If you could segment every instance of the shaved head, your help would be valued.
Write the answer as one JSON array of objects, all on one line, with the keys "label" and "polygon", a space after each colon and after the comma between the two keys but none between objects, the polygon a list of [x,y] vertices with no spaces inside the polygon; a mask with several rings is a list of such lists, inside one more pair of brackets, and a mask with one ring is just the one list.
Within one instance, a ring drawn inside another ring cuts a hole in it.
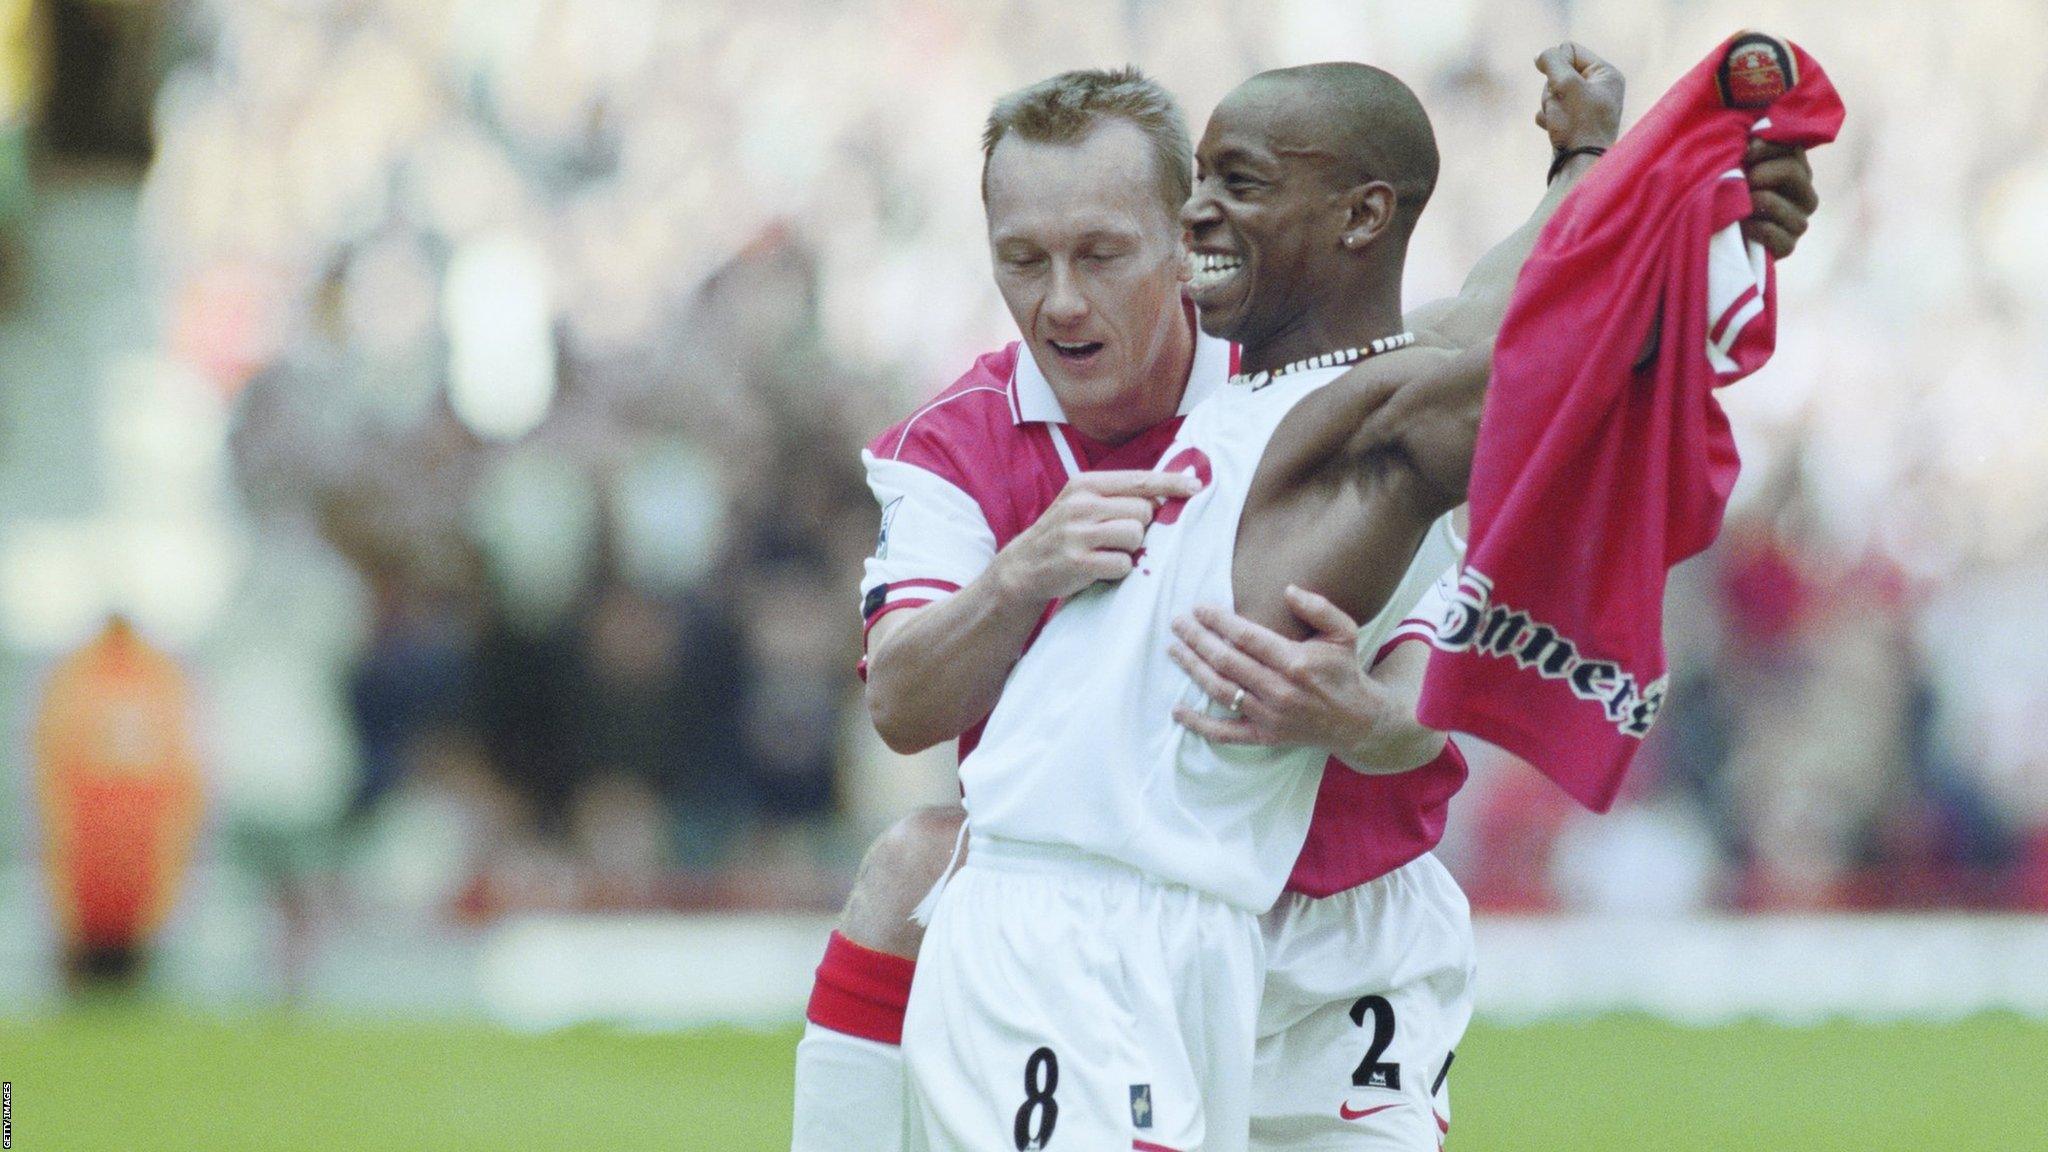
[{"label": "shaved head", "polygon": [[1288,106],[1294,110],[1286,140],[1275,140],[1276,152],[1318,160],[1334,188],[1344,188],[1378,180],[1395,188],[1402,220],[1410,229],[1434,190],[1439,170],[1439,156],[1431,122],[1418,97],[1404,82],[1382,69],[1355,62],[1330,62],[1273,70],[1256,75],[1246,86],[1284,85],[1290,90]]},{"label": "shaved head", "polygon": [[1401,281],[1409,238],[1436,184],[1439,162],[1433,130],[1418,97],[1403,82],[1381,69],[1358,63],[1325,63],[1260,73],[1228,94],[1212,113],[1197,150],[1196,189],[1180,213],[1191,256],[1189,287],[1205,331],[1237,342],[1249,371],[1272,368],[1302,357],[1358,346],[1399,330]]}]

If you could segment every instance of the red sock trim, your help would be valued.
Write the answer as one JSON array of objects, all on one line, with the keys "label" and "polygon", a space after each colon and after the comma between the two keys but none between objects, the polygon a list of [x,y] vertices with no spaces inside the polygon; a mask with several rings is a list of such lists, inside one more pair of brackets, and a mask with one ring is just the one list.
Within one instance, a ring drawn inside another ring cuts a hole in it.
[{"label": "red sock trim", "polygon": [[900,1045],[906,1007],[915,968],[915,960],[865,948],[835,931],[830,936],[824,957],[818,968],[807,1010],[807,1020],[829,1030],[884,1044]]}]

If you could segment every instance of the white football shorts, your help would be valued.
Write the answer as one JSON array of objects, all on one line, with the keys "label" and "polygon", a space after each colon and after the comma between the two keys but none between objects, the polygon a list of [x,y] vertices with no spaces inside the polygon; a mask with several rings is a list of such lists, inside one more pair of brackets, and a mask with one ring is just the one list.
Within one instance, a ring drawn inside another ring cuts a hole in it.
[{"label": "white football shorts", "polygon": [[1267,964],[1256,1051],[1251,1147],[1320,1152],[1438,1152],[1450,1127],[1448,1067],[1471,1017],[1474,952],[1468,902],[1436,857],[1426,855],[1368,884],[1320,900],[1288,893],[1262,919]]},{"label": "white football shorts", "polygon": [[933,1152],[1123,1152],[1242,1152],[1247,1146],[1263,943],[1257,916],[1201,892],[1156,881],[1126,866],[1080,853],[975,837],[963,868],[945,885],[922,946],[902,1039],[916,1128]]}]

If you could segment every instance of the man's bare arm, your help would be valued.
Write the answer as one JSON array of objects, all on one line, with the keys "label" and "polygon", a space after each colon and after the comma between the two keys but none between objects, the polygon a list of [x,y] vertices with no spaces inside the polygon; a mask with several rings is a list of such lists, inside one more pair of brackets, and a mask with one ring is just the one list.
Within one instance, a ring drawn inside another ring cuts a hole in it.
[{"label": "man's bare arm", "polygon": [[1360,665],[1356,621],[1326,598],[1292,585],[1285,591],[1289,611],[1313,630],[1308,639],[1296,642],[1227,610],[1208,605],[1175,620],[1169,655],[1226,714],[1220,716],[1182,706],[1173,713],[1178,722],[1215,743],[1309,746],[1324,749],[1364,774],[1394,774],[1427,764],[1442,750],[1444,735],[1423,727],[1413,716],[1429,651],[1425,644],[1402,644],[1368,674]]},{"label": "man's bare arm", "polygon": [[[1374,403],[1345,448],[1351,457],[1396,449],[1447,509],[1463,502],[1486,382],[1490,374],[1492,344],[1510,302],[1516,281],[1542,230],[1596,157],[1581,153],[1566,160],[1528,220],[1479,259],[1455,297],[1418,309],[1407,318],[1421,345],[1450,353],[1410,374],[1384,403]],[[1539,53],[1535,65],[1546,77],[1537,123],[1545,129],[1556,151],[1610,147],[1618,135],[1626,83],[1618,69],[1583,47],[1569,42]]]},{"label": "man's bare arm", "polygon": [[869,632],[866,700],[872,721],[886,744],[897,752],[916,752],[957,736],[993,709],[1009,671],[1048,604],[1099,580],[1117,580],[1128,574],[1159,499],[1191,496],[1199,485],[1187,475],[1107,470],[1075,478],[1040,518],[997,554],[987,570],[948,599],[926,607],[899,610],[878,620]]},{"label": "man's bare arm", "polygon": [[[1479,260],[1456,296],[1415,309],[1406,317],[1420,344],[1457,353],[1437,371],[1416,373],[1400,396],[1376,407],[1348,448],[1353,454],[1397,449],[1450,504],[1462,500],[1495,339],[1520,272],[1548,220],[1595,160],[1588,154],[1568,160],[1529,219]],[[1594,53],[1568,43],[1548,50],[1536,59],[1546,78],[1543,106],[1537,117],[1557,150],[1609,146],[1617,135],[1624,85],[1620,74]],[[1753,140],[1743,158],[1753,210],[1742,226],[1744,235],[1780,259],[1790,256],[1819,202],[1805,150]],[[1644,357],[1654,352],[1657,330],[1646,333]]]},{"label": "man's bare arm", "polygon": [[1383,703],[1376,722],[1362,740],[1339,754],[1346,764],[1355,770],[1368,775],[1386,775],[1412,770],[1436,760],[1447,742],[1446,734],[1423,725],[1415,715],[1432,648],[1424,643],[1403,643],[1373,669],[1368,679],[1381,692]]},{"label": "man's bare arm", "polygon": [[[1300,484],[1308,473],[1340,461],[1348,471],[1357,461],[1399,454],[1435,492],[1426,500],[1440,512],[1463,502],[1477,424],[1490,371],[1492,342],[1510,301],[1517,276],[1542,229],[1595,158],[1588,153],[1567,160],[1527,222],[1483,255],[1456,295],[1408,313],[1406,323],[1418,336],[1417,345],[1392,356],[1370,358],[1304,404],[1314,415],[1292,423],[1313,429],[1284,453],[1297,467],[1271,470],[1272,481],[1284,488]],[[1539,121],[1558,148],[1606,147],[1618,131],[1624,83],[1618,71],[1585,48],[1569,43],[1547,49],[1535,62],[1547,79]]]},{"label": "man's bare arm", "polygon": [[990,711],[1044,606],[1015,601],[985,579],[975,581],[939,604],[897,610],[877,621],[868,636],[868,675],[865,697],[872,722],[886,744],[898,753],[915,753],[958,735]]},{"label": "man's bare arm", "polygon": [[[1583,153],[1566,162],[1527,221],[1480,258],[1455,296],[1414,310],[1406,319],[1420,342],[1465,350],[1490,343],[1499,329],[1520,271],[1544,227],[1580,177],[1591,167],[1595,156]],[[1610,147],[1618,137],[1626,81],[1616,68],[1585,48],[1570,42],[1544,50],[1535,61],[1547,80],[1536,123],[1546,130],[1555,151]]]}]

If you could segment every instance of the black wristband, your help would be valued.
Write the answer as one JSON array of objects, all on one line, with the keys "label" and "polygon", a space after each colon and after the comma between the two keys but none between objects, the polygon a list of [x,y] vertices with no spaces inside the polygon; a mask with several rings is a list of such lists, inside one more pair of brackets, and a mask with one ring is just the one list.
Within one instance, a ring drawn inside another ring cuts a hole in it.
[{"label": "black wristband", "polygon": [[1546,182],[1554,182],[1563,168],[1572,158],[1582,155],[1600,156],[1606,154],[1608,148],[1604,146],[1580,146],[1557,151],[1550,166]]}]

